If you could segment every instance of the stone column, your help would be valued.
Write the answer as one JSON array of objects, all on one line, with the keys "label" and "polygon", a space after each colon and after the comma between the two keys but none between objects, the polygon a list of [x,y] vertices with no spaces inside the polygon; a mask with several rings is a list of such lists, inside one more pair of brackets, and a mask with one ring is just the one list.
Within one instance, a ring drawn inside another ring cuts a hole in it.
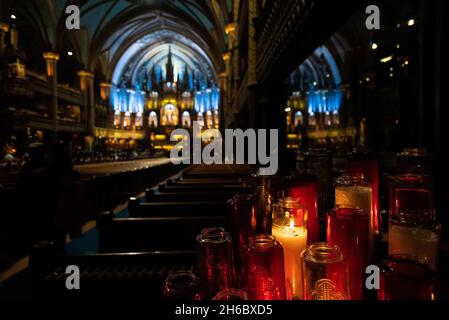
[{"label": "stone column", "polygon": [[51,115],[52,123],[52,127],[54,134],[54,138],[56,141],[58,134],[58,90],[57,67],[57,62],[59,59],[59,54],[52,52],[44,52],[43,56],[46,62],[46,66],[47,78],[51,79],[52,89],[52,102],[49,114]]},{"label": "stone column", "polygon": [[86,108],[87,106],[86,115],[86,123],[87,135],[92,136],[94,135],[95,123],[95,109],[94,86],[94,75],[88,71],[82,70],[77,73],[80,83],[80,90],[85,94],[86,98]]},{"label": "stone column", "polygon": [[110,101],[110,93],[112,85],[110,83],[102,82],[101,84],[100,82],[101,93],[100,91],[101,98],[103,102],[106,107],[105,122],[105,127],[112,127],[112,121],[111,121],[113,113],[112,107]]}]

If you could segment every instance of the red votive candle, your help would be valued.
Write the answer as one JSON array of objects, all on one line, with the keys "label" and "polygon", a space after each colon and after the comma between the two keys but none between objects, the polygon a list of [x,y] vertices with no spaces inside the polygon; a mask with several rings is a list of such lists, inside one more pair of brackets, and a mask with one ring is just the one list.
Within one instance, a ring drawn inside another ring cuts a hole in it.
[{"label": "red votive candle", "polygon": [[256,234],[257,220],[255,206],[255,198],[251,195],[236,195],[230,200],[228,202],[229,215],[231,224],[231,229],[230,230],[233,241],[234,265],[234,274],[235,284],[238,288],[243,286],[246,272],[243,264],[245,252],[249,241],[249,237]]},{"label": "red votive candle", "polygon": [[259,235],[250,238],[246,257],[248,266],[247,291],[249,300],[285,300],[285,287],[284,264],[283,248],[275,239],[273,236],[265,235]]},{"label": "red votive candle", "polygon": [[403,174],[405,175],[400,175],[394,178],[390,190],[390,217],[397,219],[401,219],[402,216],[407,215],[414,215],[421,216],[425,218],[435,219],[433,200],[433,192],[427,176],[424,176],[412,174]]},{"label": "red votive candle", "polygon": [[304,300],[348,300],[350,295],[349,293],[348,272],[347,264],[339,247],[333,244],[327,243],[316,243],[309,246],[302,252],[301,256],[303,280],[303,292]]},{"label": "red votive candle", "polygon": [[370,184],[372,188],[373,202],[373,212],[372,219],[371,223],[375,234],[379,234],[381,230],[381,217],[379,213],[379,169],[378,160],[368,154],[360,153],[353,153],[348,156],[347,170],[349,174],[363,174],[365,180]]},{"label": "red votive candle", "polygon": [[223,289],[232,287],[233,269],[232,244],[231,236],[222,228],[209,228],[202,230],[201,234],[196,239],[197,261],[198,274],[205,299],[212,299],[217,293]]},{"label": "red votive candle", "polygon": [[337,207],[328,214],[327,241],[340,247],[342,253],[346,260],[349,272],[350,292],[350,296],[351,300],[362,300],[364,296],[364,288],[365,270],[368,265],[369,249],[369,214],[358,208],[341,207]]},{"label": "red votive candle", "polygon": [[305,208],[307,212],[307,243],[310,244],[319,242],[320,238],[320,232],[318,211],[317,204],[317,178],[310,174],[303,174],[289,178],[287,189],[287,196],[292,198],[299,199],[299,201]]},{"label": "red votive candle", "polygon": [[378,300],[436,300],[435,278],[434,274],[430,268],[425,264],[412,260],[406,256],[391,256],[389,260],[384,261],[381,265],[380,290],[378,292]]}]

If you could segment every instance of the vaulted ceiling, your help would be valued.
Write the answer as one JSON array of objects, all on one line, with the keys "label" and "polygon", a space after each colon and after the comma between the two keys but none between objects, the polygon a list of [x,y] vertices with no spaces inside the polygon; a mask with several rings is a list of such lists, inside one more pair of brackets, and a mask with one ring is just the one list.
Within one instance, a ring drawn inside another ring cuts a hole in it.
[{"label": "vaulted ceiling", "polygon": [[[224,29],[232,13],[232,1],[227,0],[66,0],[1,0],[10,3],[6,7],[17,16],[32,25],[36,35],[43,43],[45,48],[58,52],[69,46],[83,67],[92,71],[99,66],[106,78],[111,79],[114,75],[114,71],[126,55],[129,62],[148,57],[147,51],[155,49],[155,41],[164,46],[172,42],[179,55],[188,53],[198,66],[204,63],[204,72],[217,73],[223,69],[222,53],[226,48],[226,35]],[[65,24],[68,14],[65,13],[65,8],[70,5],[76,5],[80,8],[81,18],[81,30],[67,30]],[[187,51],[186,46],[190,42],[192,48]],[[161,36],[162,32],[166,36],[161,40]]]}]

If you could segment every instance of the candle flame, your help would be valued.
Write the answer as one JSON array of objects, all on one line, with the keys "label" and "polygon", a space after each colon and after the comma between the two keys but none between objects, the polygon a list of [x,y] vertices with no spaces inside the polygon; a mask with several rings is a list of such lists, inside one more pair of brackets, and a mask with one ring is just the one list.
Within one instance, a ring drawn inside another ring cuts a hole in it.
[{"label": "candle flame", "polygon": [[295,226],[295,224],[294,219],[291,219],[290,222],[290,228],[294,228]]}]

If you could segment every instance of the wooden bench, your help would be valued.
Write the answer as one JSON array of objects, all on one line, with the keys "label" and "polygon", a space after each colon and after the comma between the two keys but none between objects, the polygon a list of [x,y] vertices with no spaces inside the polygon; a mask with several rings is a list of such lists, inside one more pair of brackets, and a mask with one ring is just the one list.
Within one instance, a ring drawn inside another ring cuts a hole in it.
[{"label": "wooden bench", "polygon": [[233,193],[217,191],[218,190],[207,192],[194,192],[190,191],[182,192],[161,192],[157,190],[153,189],[147,189],[145,193],[145,202],[188,202],[195,201],[193,202],[210,201],[222,201],[224,202],[233,197]]},{"label": "wooden bench", "polygon": [[99,244],[99,251],[103,253],[134,252],[163,251],[173,251],[194,250],[196,236],[199,235],[204,228],[213,227],[222,227],[227,228],[227,222],[225,216],[199,217],[165,217],[143,218],[115,218],[114,213],[101,213],[97,220],[97,225]]},{"label": "wooden bench", "polygon": [[198,216],[202,217],[211,216],[227,216],[227,209],[224,201],[193,202],[167,202],[149,203],[145,202],[141,203],[139,199],[131,198],[128,205],[130,217],[136,218],[149,217],[193,217]]},{"label": "wooden bench", "polygon": [[[46,298],[69,299],[85,298],[92,299],[135,299],[160,300],[162,291],[163,283],[169,274],[178,271],[195,271],[195,251],[150,252],[110,254],[93,254],[78,256],[64,255],[56,251],[51,243],[42,243],[35,247],[30,256],[30,271],[33,287],[32,295],[40,299]],[[67,290],[65,283],[67,276],[64,270],[71,265],[76,265],[80,270],[80,282],[81,290]]]}]

